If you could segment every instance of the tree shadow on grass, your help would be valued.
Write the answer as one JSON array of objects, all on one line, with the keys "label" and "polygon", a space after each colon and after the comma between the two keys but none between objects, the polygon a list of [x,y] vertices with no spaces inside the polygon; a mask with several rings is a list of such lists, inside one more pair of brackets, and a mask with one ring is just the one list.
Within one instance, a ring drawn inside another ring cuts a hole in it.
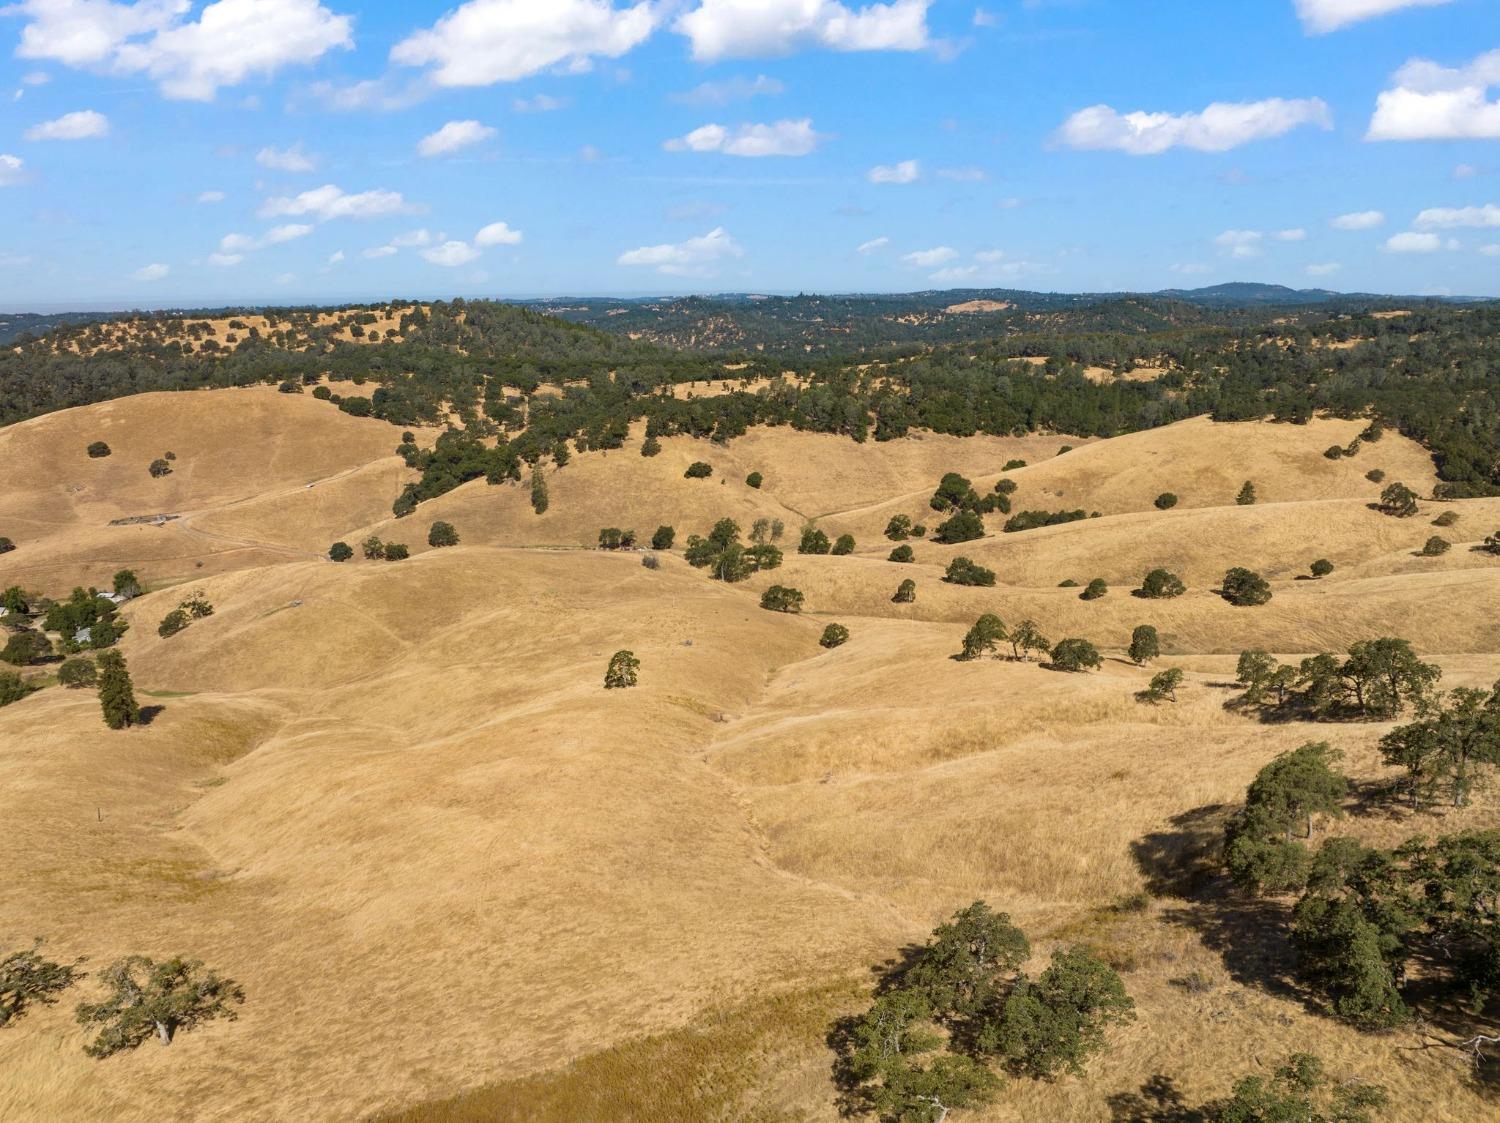
[{"label": "tree shadow on grass", "polygon": [[1173,1077],[1157,1073],[1145,1081],[1137,1093],[1118,1093],[1109,1097],[1107,1103],[1110,1109],[1112,1123],[1206,1123],[1209,1118],[1201,1109],[1188,1107]]},{"label": "tree shadow on grass", "polygon": [[141,726],[149,726],[166,708],[161,705],[149,705],[140,708],[137,723]]}]

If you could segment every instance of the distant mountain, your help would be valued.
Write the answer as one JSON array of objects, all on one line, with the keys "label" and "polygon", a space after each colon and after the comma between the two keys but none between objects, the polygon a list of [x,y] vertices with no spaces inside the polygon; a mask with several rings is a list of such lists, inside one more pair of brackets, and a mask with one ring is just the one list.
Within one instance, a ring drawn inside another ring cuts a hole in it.
[{"label": "distant mountain", "polygon": [[112,318],[113,313],[101,312],[66,312],[45,314],[33,313],[10,313],[0,312],[0,345],[10,345],[23,335],[38,337],[58,327],[75,324],[95,322]]},{"label": "distant mountain", "polygon": [[1392,302],[1401,298],[1361,293],[1341,293],[1324,289],[1297,290],[1286,286],[1245,282],[1232,282],[1193,290],[1170,289],[1151,294],[1155,297],[1221,307],[1239,307],[1272,306],[1289,307],[1348,302]]}]

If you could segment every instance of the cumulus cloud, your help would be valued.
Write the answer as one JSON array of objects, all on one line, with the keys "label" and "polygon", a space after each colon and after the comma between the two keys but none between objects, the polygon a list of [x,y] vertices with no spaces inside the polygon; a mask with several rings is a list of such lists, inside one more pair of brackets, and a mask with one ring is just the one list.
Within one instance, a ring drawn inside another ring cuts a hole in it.
[{"label": "cumulus cloud", "polygon": [[868,181],[875,184],[909,184],[920,179],[920,166],[917,160],[906,160],[893,165],[878,165],[870,169],[867,175]]},{"label": "cumulus cloud", "polygon": [[759,96],[774,96],[783,94],[785,87],[779,80],[758,74],[754,79],[737,76],[721,81],[704,82],[688,92],[671,95],[671,100],[682,104],[702,106],[727,104],[734,101],[747,100]]},{"label": "cumulus cloud", "polygon": [[154,282],[165,278],[170,273],[170,268],[167,264],[159,263],[151,263],[136,270],[131,275],[134,280],[144,282]]},{"label": "cumulus cloud", "polygon": [[1249,258],[1260,256],[1262,252],[1261,244],[1264,236],[1262,232],[1251,230],[1226,230],[1214,238],[1214,242],[1226,255],[1237,258]]},{"label": "cumulus cloud", "polygon": [[316,165],[313,158],[303,150],[303,143],[299,142],[285,149],[277,149],[271,146],[262,147],[256,156],[256,162],[262,166],[274,170],[296,173],[313,171]]},{"label": "cumulus cloud", "polygon": [[1384,213],[1378,210],[1368,210],[1359,212],[1352,212],[1338,216],[1331,220],[1330,225],[1338,230],[1355,231],[1375,228],[1384,224],[1386,217]]},{"label": "cumulus cloud", "polygon": [[1212,103],[1200,112],[1176,113],[1138,111],[1122,114],[1105,104],[1075,112],[1058,131],[1056,141],[1072,148],[1087,150],[1115,150],[1138,156],[1160,154],[1178,146],[1205,152],[1223,152],[1254,141],[1282,136],[1296,128],[1312,124],[1327,130],[1332,128],[1331,112],[1325,102],[1317,98],[1292,100],[1273,98],[1247,103]]},{"label": "cumulus cloud", "polygon": [[518,113],[536,113],[557,111],[566,107],[571,102],[566,98],[561,98],[539,93],[530,98],[523,98],[519,97],[512,100],[512,110]]},{"label": "cumulus cloud", "polygon": [[332,253],[327,260],[327,264],[330,266],[338,264],[345,260],[345,255],[344,251],[340,250]]},{"label": "cumulus cloud", "polygon": [[198,195],[196,201],[201,204],[215,204],[223,202],[227,197],[226,193],[219,190],[205,190]]},{"label": "cumulus cloud", "polygon": [[24,161],[19,157],[9,154],[0,154],[0,187],[12,186],[20,182],[24,175]]},{"label": "cumulus cloud", "polygon": [[187,19],[194,6],[185,0],[139,0],[133,5],[107,0],[22,0],[9,10],[26,20],[16,52],[19,57],[114,73],[143,74],[156,81],[163,95],[174,99],[212,100],[220,87],[237,85],[252,76],[268,77],[286,66],[313,62],[331,50],[352,47],[351,17],[335,14],[315,0],[218,0],[203,7],[196,20]]},{"label": "cumulus cloud", "polygon": [[436,241],[446,240],[442,234],[435,236],[425,228],[419,228],[392,238],[389,245],[394,248],[409,248],[427,246]]},{"label": "cumulus cloud", "polygon": [[1305,240],[1307,236],[1307,230],[1299,228],[1293,228],[1275,232],[1274,236],[1278,241],[1287,242],[1300,242]]},{"label": "cumulus cloud", "polygon": [[698,61],[784,55],[800,49],[819,47],[838,51],[919,50],[931,45],[925,16],[932,0],[905,0],[850,6],[836,0],[701,0],[697,7],[678,18],[673,29],[689,38],[693,56]]},{"label": "cumulus cloud", "polygon": [[1481,55],[1464,67],[1448,68],[1426,59],[1413,59],[1395,73],[1392,88],[1379,94],[1366,139],[1373,141],[1451,140],[1456,139],[1500,139],[1500,99],[1491,100],[1489,89],[1500,84],[1500,49]]},{"label": "cumulus cloud", "polygon": [[399,65],[430,68],[431,81],[446,87],[483,86],[505,81],[515,81],[557,66],[574,71],[587,69],[595,57],[620,57],[648,38],[657,25],[657,12],[649,2],[617,9],[610,0],[550,0],[544,5],[531,0],[470,0],[439,19],[432,27],[420,30],[400,42],[390,52],[391,61]]},{"label": "cumulus cloud", "polygon": [[25,132],[25,139],[33,141],[71,141],[103,138],[109,134],[109,123],[107,117],[93,110],[69,112],[61,117],[34,125]]},{"label": "cumulus cloud", "polygon": [[1386,15],[1405,8],[1436,6],[1446,3],[1450,0],[1295,0],[1297,13],[1307,31],[1316,34],[1332,32],[1362,21]]},{"label": "cumulus cloud", "polygon": [[214,265],[227,266],[238,264],[246,253],[295,240],[312,233],[314,226],[306,223],[290,223],[274,226],[259,237],[238,233],[227,234],[220,239],[218,251],[209,258]]},{"label": "cumulus cloud", "polygon": [[480,250],[462,241],[450,240],[433,247],[420,251],[420,255],[430,263],[449,268],[458,267],[469,263],[481,256]]},{"label": "cumulus cloud", "polygon": [[1460,208],[1428,208],[1419,213],[1414,224],[1420,230],[1500,227],[1500,206],[1493,204]]},{"label": "cumulus cloud", "polygon": [[409,213],[418,209],[405,201],[401,193],[380,189],[353,194],[347,193],[335,185],[328,184],[293,196],[280,196],[267,199],[259,210],[262,217],[296,216],[312,216],[321,221],[343,218],[371,218],[400,213]]},{"label": "cumulus cloud", "polygon": [[717,227],[704,235],[688,239],[684,242],[645,246],[622,253],[616,263],[623,266],[653,267],[660,273],[671,275],[708,275],[718,263],[743,256],[743,250],[722,227]]},{"label": "cumulus cloud", "polygon": [[952,260],[958,256],[958,252],[950,246],[939,246],[927,250],[915,251],[902,255],[902,261],[919,268],[933,268]]},{"label": "cumulus cloud", "polygon": [[482,227],[475,235],[474,240],[475,246],[486,247],[501,245],[517,245],[523,241],[523,235],[521,231],[512,229],[505,221],[497,221]]},{"label": "cumulus cloud", "polygon": [[1456,249],[1458,243],[1450,242],[1445,244],[1442,238],[1435,233],[1403,232],[1392,236],[1385,243],[1385,250],[1395,253],[1435,253],[1445,248]]},{"label": "cumulus cloud", "polygon": [[439,156],[481,143],[497,135],[497,129],[471,119],[450,121],[434,132],[423,137],[417,144],[418,154],[425,157]]},{"label": "cumulus cloud", "polygon": [[876,251],[888,245],[890,241],[889,237],[881,236],[865,242],[858,246],[856,252],[863,254],[868,254]]},{"label": "cumulus cloud", "polygon": [[209,255],[207,260],[210,264],[220,267],[233,267],[244,261],[246,255],[239,253],[227,253],[220,250]]},{"label": "cumulus cloud", "polygon": [[376,259],[395,255],[399,250],[393,245],[385,245],[367,249],[362,252],[362,257],[369,259]]},{"label": "cumulus cloud", "polygon": [[663,147],[671,151],[715,152],[738,157],[804,156],[814,151],[822,137],[813,129],[810,117],[797,120],[783,120],[768,124],[744,124],[731,128],[716,124],[704,125],[682,137],[666,141]]}]

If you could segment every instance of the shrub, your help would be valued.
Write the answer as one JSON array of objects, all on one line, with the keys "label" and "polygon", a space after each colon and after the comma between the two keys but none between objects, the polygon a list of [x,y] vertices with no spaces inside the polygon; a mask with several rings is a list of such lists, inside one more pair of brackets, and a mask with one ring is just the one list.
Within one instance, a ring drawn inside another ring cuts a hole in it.
[{"label": "shrub", "polygon": [[757,471],[752,471],[746,478],[745,482],[750,488],[759,489],[762,485],[763,481],[763,477],[761,473]]},{"label": "shrub", "polygon": [[1027,466],[1027,461],[1023,459],[1010,459],[1004,466],[1002,470],[1007,471],[1023,468]]},{"label": "shrub", "polygon": [[161,621],[158,628],[159,637],[166,638],[172,636],[187,628],[191,622],[187,612],[179,607],[169,612]]},{"label": "shrub", "polygon": [[331,399],[332,393],[329,387],[323,385],[319,385],[312,390],[311,394],[314,399],[325,401]]},{"label": "shrub", "polygon": [[1325,577],[1333,572],[1335,567],[1332,562],[1326,559],[1319,559],[1312,563],[1310,570],[1312,576],[1317,579]]},{"label": "shrub", "polygon": [[353,557],[353,550],[347,543],[340,541],[332,544],[328,552],[329,558],[335,562],[343,562],[348,560]]},{"label": "shrub", "polygon": [[386,543],[384,550],[384,560],[389,561],[406,560],[409,556],[409,549],[405,544],[397,543]]},{"label": "shrub", "polygon": [[690,479],[698,479],[707,478],[711,476],[713,472],[712,466],[704,462],[694,462],[685,470],[684,477]]},{"label": "shrub", "polygon": [[368,560],[382,560],[385,555],[385,546],[379,538],[372,535],[364,540],[361,547],[364,558]]},{"label": "shrub", "polygon": [[911,535],[912,521],[909,516],[902,514],[897,514],[890,519],[884,533],[888,539],[899,542],[905,540]]},{"label": "shrub", "polygon": [[1081,583],[1075,579],[1071,578],[1067,578],[1059,582],[1058,588],[1079,588]]},{"label": "shrub", "polygon": [[661,451],[662,445],[656,436],[652,435],[647,437],[643,443],[640,452],[641,456],[649,458],[658,455]]},{"label": "shrub", "polygon": [[927,529],[925,525],[919,524],[914,524],[911,530],[912,537],[923,538],[927,533]]},{"label": "shrub", "polygon": [[1383,482],[1386,477],[1386,473],[1382,470],[1377,468],[1371,470],[1365,474],[1365,478],[1371,482],[1378,484]]},{"label": "shrub", "polygon": [[38,689],[27,682],[14,672],[0,672],[0,707],[6,706],[22,699]]},{"label": "shrub", "polygon": [[766,589],[761,598],[760,607],[767,610],[794,614],[800,612],[804,601],[804,596],[799,590],[774,584]]},{"label": "shrub", "polygon": [[146,956],[130,956],[113,963],[99,976],[110,992],[102,1002],[80,1004],[76,1015],[80,1025],[100,1027],[98,1036],[84,1048],[89,1057],[102,1058],[138,1046],[154,1035],[163,1046],[170,1045],[177,1032],[221,1017],[233,1021],[237,1016],[233,1006],[244,1003],[244,992],[235,982],[204,968],[202,962],[176,957],[158,964]]},{"label": "shrub", "polygon": [[11,552],[16,548],[14,542],[8,537],[0,536],[0,554]]},{"label": "shrub", "polygon": [[1082,672],[1102,666],[1102,660],[1095,646],[1088,641],[1078,638],[1070,638],[1059,641],[1053,648],[1051,654],[1052,665],[1059,669],[1071,672]]},{"label": "shrub", "polygon": [[991,570],[977,564],[965,557],[956,557],[950,561],[945,574],[944,580],[952,584],[966,586],[993,587],[996,583],[996,574]]},{"label": "shrub", "polygon": [[1334,445],[1325,450],[1323,455],[1330,460],[1340,460],[1345,454],[1343,446]]},{"label": "shrub", "polygon": [[1379,507],[1382,512],[1393,517],[1412,517],[1418,513],[1418,498],[1415,492],[1402,483],[1398,482],[1388,485],[1382,492]]},{"label": "shrub", "polygon": [[1168,599],[1183,595],[1187,589],[1179,576],[1163,568],[1150,570],[1143,580],[1140,595],[1148,599]]},{"label": "shrub", "polygon": [[1020,512],[1006,521],[1002,529],[1008,533],[1020,532],[1036,528],[1082,520],[1089,516],[1082,510],[1049,512],[1029,510]]},{"label": "shrub", "polygon": [[947,544],[956,544],[984,537],[984,525],[980,516],[970,511],[960,511],[939,526],[933,540]]},{"label": "shrub", "polygon": [[1252,505],[1256,503],[1257,499],[1256,491],[1252,482],[1246,480],[1236,498],[1237,505]]},{"label": "shrub", "polygon": [[1093,578],[1080,595],[1081,600],[1090,601],[1104,597],[1108,591],[1108,586],[1103,578]]},{"label": "shrub", "polygon": [[1451,547],[1451,543],[1439,536],[1433,536],[1428,538],[1420,551],[1420,555],[1426,557],[1440,556],[1448,552]]},{"label": "shrub", "polygon": [[459,544],[459,536],[455,528],[450,523],[443,521],[435,521],[430,528],[427,540],[429,546],[434,548],[451,547]]},{"label": "shrub", "polygon": [[641,561],[643,567],[652,570],[657,570],[660,566],[660,560],[653,554],[643,554]]},{"label": "shrub", "polygon": [[830,553],[837,556],[847,556],[853,554],[855,547],[855,538],[849,534],[842,534],[832,545]]},{"label": "shrub", "polygon": [[916,598],[916,585],[914,580],[906,579],[902,581],[892,599],[893,603],[913,603]]},{"label": "shrub", "polygon": [[109,445],[102,441],[96,441],[89,444],[86,449],[87,455],[91,458],[101,458],[110,456],[112,451]]},{"label": "shrub", "polygon": [[1439,515],[1432,521],[1432,525],[1442,528],[1448,528],[1454,526],[1460,519],[1458,512],[1449,510],[1444,512]]},{"label": "shrub", "polygon": [[914,551],[910,545],[903,544],[893,549],[888,556],[889,561],[897,563],[912,563],[914,560]]},{"label": "shrub", "polygon": [[799,545],[798,554],[825,555],[830,553],[831,545],[827,536],[822,530],[810,525],[803,528]]},{"label": "shrub", "polygon": [[78,688],[95,685],[97,681],[97,672],[94,664],[90,659],[78,657],[65,660],[58,670],[59,684],[72,688]]},{"label": "shrub", "polygon": [[1227,572],[1222,585],[1222,595],[1231,604],[1242,607],[1263,605],[1273,598],[1269,584],[1259,574],[1242,567],[1234,567]]},{"label": "shrub", "polygon": [[603,684],[606,689],[629,688],[637,685],[640,662],[630,650],[619,650],[610,658]]},{"label": "shrub", "polygon": [[1128,655],[1137,665],[1142,665],[1159,657],[1160,653],[1159,634],[1154,626],[1142,624],[1133,629]]},{"label": "shrub", "polygon": [[1007,496],[1015,493],[1018,489],[1018,485],[1014,479],[1006,478],[1000,478],[994,486],[994,493]]},{"label": "shrub", "polygon": [[1157,509],[1165,511],[1175,507],[1179,502],[1177,494],[1169,492],[1164,492],[1155,499],[1154,505]]},{"label": "shrub", "polygon": [[831,622],[825,628],[819,641],[821,646],[828,649],[835,648],[844,644],[850,639],[850,633],[845,626]]},{"label": "shrub", "polygon": [[658,550],[671,550],[675,540],[675,530],[672,526],[660,525],[652,535],[651,548]]}]

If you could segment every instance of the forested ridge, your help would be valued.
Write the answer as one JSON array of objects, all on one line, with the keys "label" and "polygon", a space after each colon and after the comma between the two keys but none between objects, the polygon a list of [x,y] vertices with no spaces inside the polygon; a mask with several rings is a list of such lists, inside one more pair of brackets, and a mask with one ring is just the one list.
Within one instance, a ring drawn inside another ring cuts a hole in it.
[{"label": "forested ridge", "polygon": [[[352,413],[409,425],[458,418],[468,438],[502,437],[516,458],[533,463],[566,439],[585,447],[619,447],[631,423],[645,418],[653,438],[677,433],[728,441],[757,423],[844,434],[857,441],[895,439],[916,428],[957,435],[1048,431],[1103,438],[1206,414],[1222,421],[1261,418],[1303,423],[1317,413],[1378,419],[1425,443],[1435,454],[1445,495],[1500,494],[1500,304],[1420,304],[1398,310],[1327,305],[1215,307],[1142,297],[1086,302],[1077,297],[1039,297],[1041,311],[1017,311],[1030,326],[957,342],[945,340],[948,323],[982,324],[989,316],[942,316],[926,340],[886,341],[816,354],[674,349],[509,304],[463,301],[343,308],[345,325],[386,316],[399,323],[376,341],[343,339],[308,309],[264,310],[273,329],[221,340],[199,313],[162,317],[121,345],[106,324],[70,325],[0,352],[0,422],[9,423],[54,410],[144,391],[275,383],[288,392],[311,392]],[[785,298],[786,316],[801,315],[813,299],[829,304],[870,298]],[[760,300],[755,314],[775,318],[779,304]],[[955,294],[918,294],[935,308]]]}]

